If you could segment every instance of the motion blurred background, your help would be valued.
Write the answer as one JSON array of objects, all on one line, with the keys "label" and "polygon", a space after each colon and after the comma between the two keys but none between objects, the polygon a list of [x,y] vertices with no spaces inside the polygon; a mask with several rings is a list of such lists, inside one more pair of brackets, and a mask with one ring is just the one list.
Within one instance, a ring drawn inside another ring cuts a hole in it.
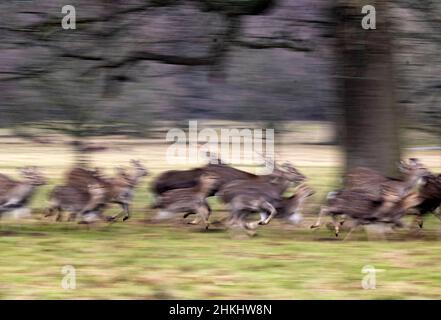
[{"label": "motion blurred background", "polygon": [[[110,174],[115,166],[127,164],[131,158],[141,159],[153,174],[139,187],[136,194],[133,220],[89,230],[70,224],[39,220],[23,223],[3,221],[0,237],[0,298],[407,298],[438,298],[441,286],[439,258],[439,221],[432,220],[423,234],[397,236],[400,241],[367,241],[364,233],[359,234],[359,242],[339,243],[326,229],[312,233],[308,228],[275,224],[263,229],[257,238],[236,241],[220,228],[203,234],[197,227],[183,226],[181,222],[158,224],[146,222],[151,212],[146,208],[152,199],[147,186],[158,173],[173,168],[165,162],[166,132],[171,128],[187,129],[189,120],[198,120],[201,128],[275,128],[276,159],[291,161],[308,176],[316,194],[305,210],[311,217],[316,214],[327,193],[339,186],[342,172],[360,164],[393,175],[399,158],[417,157],[433,172],[441,171],[441,1],[285,0],[70,0],[0,1],[0,172],[13,176],[17,167],[38,164],[50,179],[50,184],[39,191],[31,206],[36,217],[44,210],[48,193],[62,178],[67,169],[79,160],[102,167]],[[360,289],[361,269],[368,263],[381,269],[376,290]],[[78,286],[76,290],[65,290],[60,287],[62,265],[72,265],[77,268]],[[363,5],[373,5],[376,10],[376,30],[364,30],[361,25]],[[63,5],[73,5],[76,10],[76,29],[64,30],[61,25]],[[223,207],[213,199],[214,211],[225,213]]]}]

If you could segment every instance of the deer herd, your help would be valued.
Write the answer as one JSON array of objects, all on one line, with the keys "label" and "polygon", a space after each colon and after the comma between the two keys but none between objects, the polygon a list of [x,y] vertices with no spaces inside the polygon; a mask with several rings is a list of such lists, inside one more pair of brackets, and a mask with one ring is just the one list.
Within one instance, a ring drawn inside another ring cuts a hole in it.
[{"label": "deer herd", "polygon": [[[267,225],[273,219],[284,219],[295,223],[300,222],[305,201],[315,192],[306,184],[307,178],[288,162],[281,164],[275,163],[272,173],[264,175],[257,175],[240,170],[222,162],[218,157],[213,157],[207,165],[189,170],[170,170],[159,175],[153,182],[150,187],[154,197],[152,208],[157,211],[156,218],[163,218],[183,214],[184,219],[191,215],[196,215],[189,224],[202,224],[205,229],[209,229],[212,210],[207,199],[215,195],[230,211],[225,225],[230,228],[237,227],[252,235],[259,226]],[[371,169],[361,167],[350,170],[344,178],[343,188],[329,193],[326,204],[321,207],[317,220],[310,228],[319,228],[325,215],[332,219],[331,225],[337,237],[344,223],[350,225],[349,234],[360,225],[377,224],[387,224],[394,228],[405,226],[402,218],[407,214],[415,215],[414,223],[422,229],[424,216],[431,212],[441,219],[441,174],[432,173],[417,159],[413,158],[399,164],[398,168],[402,175],[400,179],[386,177]],[[66,220],[84,223],[99,220],[115,222],[121,217],[123,221],[130,218],[134,190],[149,173],[140,161],[132,160],[130,169],[118,168],[114,177],[106,177],[100,169],[92,169],[81,166],[73,167],[65,176],[65,184],[55,186],[49,195],[49,205],[45,212],[45,217],[55,216],[56,221]],[[28,205],[37,188],[48,182],[36,167],[28,167],[20,170],[22,177],[20,182],[0,173],[0,218],[5,213],[20,209],[29,212]],[[114,216],[108,216],[103,213],[112,203],[121,206],[121,213]],[[258,214],[261,218],[253,220],[253,214]]]}]

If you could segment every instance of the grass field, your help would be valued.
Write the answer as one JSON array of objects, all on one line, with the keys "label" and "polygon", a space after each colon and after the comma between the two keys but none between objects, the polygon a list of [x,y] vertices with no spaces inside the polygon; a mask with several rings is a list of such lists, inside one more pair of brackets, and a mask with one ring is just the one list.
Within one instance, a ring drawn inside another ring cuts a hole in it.
[{"label": "grass field", "polygon": [[[114,166],[127,164],[130,158],[142,159],[153,174],[137,189],[132,220],[111,224],[101,224],[88,228],[82,225],[39,219],[46,204],[47,194],[54,184],[59,183],[72,158],[69,149],[62,145],[33,146],[25,143],[9,141],[1,143],[3,152],[0,162],[0,172],[15,175],[15,167],[37,163],[50,178],[50,185],[39,190],[32,204],[34,218],[28,221],[2,220],[0,234],[0,299],[216,299],[366,299],[441,298],[441,223],[429,216],[424,232],[403,231],[385,236],[371,230],[367,233],[361,230],[348,241],[337,240],[327,228],[312,231],[308,227],[326,193],[338,184],[341,153],[332,146],[314,146],[284,145],[277,151],[280,157],[291,161],[310,178],[310,184],[317,192],[304,211],[311,214],[301,226],[282,225],[277,221],[259,229],[256,237],[244,239],[225,230],[221,224],[215,224],[207,233],[199,227],[184,224],[181,218],[159,223],[150,220],[153,213],[146,208],[151,200],[147,188],[149,181],[160,172],[171,168],[162,159],[166,146],[140,143],[116,144],[112,151],[96,154],[94,162],[110,170]],[[434,172],[441,172],[441,151],[427,151],[407,155],[420,157]],[[66,265],[73,265],[76,271],[76,290],[61,289],[62,269]],[[372,265],[377,269],[375,290],[363,290],[360,283],[365,275],[361,271],[364,265]],[[219,220],[225,213],[224,208],[213,199],[214,213],[211,220]]]}]

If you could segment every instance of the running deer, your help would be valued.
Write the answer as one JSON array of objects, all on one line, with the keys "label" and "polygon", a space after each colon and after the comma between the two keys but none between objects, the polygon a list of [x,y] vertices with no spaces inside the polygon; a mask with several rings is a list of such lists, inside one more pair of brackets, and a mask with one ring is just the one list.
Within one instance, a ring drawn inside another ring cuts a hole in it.
[{"label": "running deer", "polygon": [[246,179],[237,179],[225,184],[216,195],[220,196],[224,203],[229,203],[237,194],[250,193],[257,193],[265,197],[266,201],[271,201],[281,199],[282,194],[287,190],[290,185],[304,182],[307,178],[302,174],[289,162],[286,162],[280,166],[274,163],[274,169],[272,173],[265,175],[255,175]]},{"label": "running deer", "polygon": [[[256,229],[258,225],[267,225],[274,217],[278,217],[282,218],[299,216],[305,200],[315,193],[311,188],[304,184],[301,184],[293,196],[282,198],[278,201],[269,202],[264,195],[260,194],[257,192],[238,194],[228,203],[231,214],[229,224],[230,226],[239,225],[242,229],[252,230]],[[261,213],[261,220],[254,222],[246,222],[246,217],[253,213]]]},{"label": "running deer", "polygon": [[419,205],[421,202],[418,192],[411,192],[397,202],[386,211],[383,210],[382,203],[375,197],[371,195],[348,190],[344,190],[329,201],[329,205],[321,209],[321,214],[331,215],[333,222],[335,234],[338,237],[341,226],[346,220],[339,220],[339,217],[352,220],[353,224],[348,234],[345,239],[360,225],[376,224],[380,223],[392,225],[394,227],[404,227],[401,219],[409,209]]},{"label": "running deer", "polygon": [[20,181],[14,180],[5,175],[0,174],[0,214],[11,210],[26,207],[33,195],[37,187],[46,184],[46,180],[36,167],[26,167],[19,170],[24,180]]},{"label": "running deer", "polygon": [[432,211],[436,217],[441,220],[441,174],[431,174],[424,178],[424,183],[420,188],[419,192],[422,202],[416,207],[417,215],[415,220],[418,224],[421,229],[423,226],[423,216]]},{"label": "running deer", "polygon": [[184,218],[191,214],[198,214],[197,218],[189,223],[196,224],[203,220],[206,230],[209,226],[209,217],[211,213],[211,209],[206,200],[207,197],[212,191],[218,181],[218,176],[209,173],[205,173],[200,176],[198,185],[190,188],[173,189],[163,193],[159,196],[154,207],[156,209],[160,209],[158,216],[158,218],[163,218],[178,213],[185,213]]},{"label": "running deer", "polygon": [[46,217],[56,214],[56,221],[61,221],[63,212],[66,211],[70,213],[68,221],[75,221],[77,216],[81,218],[89,213],[93,213],[103,220],[112,221],[112,217],[107,217],[103,215],[101,210],[104,206],[95,206],[92,211],[85,211],[84,208],[90,203],[99,203],[107,190],[99,184],[92,184],[88,186],[88,191],[86,192],[73,187],[65,185],[61,186],[56,186],[50,194],[50,205],[45,216]]},{"label": "running deer", "polygon": [[[153,193],[157,196],[169,190],[194,187],[198,184],[200,176],[204,173],[214,174],[218,176],[218,181],[208,196],[213,196],[227,184],[237,180],[247,180],[255,182],[266,182],[274,180],[275,177],[280,176],[281,172],[280,169],[287,172],[283,173],[286,175],[292,170],[291,174],[295,174],[300,182],[304,178],[291,164],[287,163],[282,166],[282,168],[275,168],[273,173],[265,175],[257,175],[238,169],[232,167],[224,163],[215,155],[206,166],[200,168],[196,168],[188,170],[175,170],[167,171],[158,176],[153,183],[151,188]],[[267,164],[272,164],[269,159],[264,159]]]},{"label": "running deer", "polygon": [[236,179],[246,179],[256,177],[253,174],[237,169],[225,164],[214,164],[210,162],[206,166],[199,168],[195,168],[187,170],[173,170],[167,171],[158,176],[153,183],[152,187],[152,191],[156,196],[168,191],[175,189],[190,188],[196,186],[199,182],[200,177],[205,173],[216,174],[219,178],[216,184],[208,196],[213,196],[218,191],[220,187],[226,183]]},{"label": "running deer", "polygon": [[92,184],[100,184],[106,191],[100,198],[96,197],[85,206],[82,213],[93,210],[95,207],[104,205],[110,203],[114,203],[118,204],[122,207],[123,211],[114,218],[124,214],[123,221],[127,220],[130,216],[130,204],[133,198],[133,190],[139,183],[142,177],[148,176],[148,172],[144,166],[138,160],[132,160],[132,173],[128,173],[123,169],[118,169],[116,177],[110,178],[104,178],[97,169],[94,171],[79,167],[75,168],[68,173],[67,180],[67,185],[82,191],[85,192],[89,192],[88,186]]},{"label": "running deer", "polygon": [[407,163],[403,161],[400,162],[398,168],[403,175],[403,179],[399,179],[386,177],[375,171],[368,168],[356,168],[350,171],[347,175],[344,189],[356,190],[371,194],[381,198],[388,197],[392,200],[394,198],[398,200],[406,196],[423,181],[424,177],[428,176],[429,172],[418,159],[412,158]]},{"label": "running deer", "polygon": [[[404,175],[404,179],[399,179],[386,177],[373,170],[366,168],[358,168],[354,169],[347,174],[344,189],[336,192],[332,192],[327,195],[331,206],[334,201],[346,201],[351,204],[347,207],[349,211],[358,210],[367,210],[370,206],[374,206],[378,213],[382,215],[387,215],[389,211],[394,210],[399,206],[401,201],[414,192],[414,189],[418,187],[423,179],[429,173],[425,167],[416,159],[412,158],[407,162],[401,161],[399,165],[399,169]],[[318,228],[321,223],[322,216],[329,214],[329,205],[322,208],[316,222],[311,228]],[[356,202],[361,200],[360,209],[355,208]],[[331,214],[335,220],[336,215]],[[345,216],[343,214],[338,216]]]}]

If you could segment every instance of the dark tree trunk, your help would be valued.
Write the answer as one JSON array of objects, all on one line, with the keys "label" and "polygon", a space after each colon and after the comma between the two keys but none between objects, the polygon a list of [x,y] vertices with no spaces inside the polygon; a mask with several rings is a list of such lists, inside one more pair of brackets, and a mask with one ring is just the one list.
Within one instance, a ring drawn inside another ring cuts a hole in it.
[{"label": "dark tree trunk", "polygon": [[[394,96],[394,76],[390,24],[388,20],[388,12],[387,1],[383,0],[374,1],[346,0],[336,9],[337,17],[336,33],[337,39],[337,58],[343,113],[343,130],[340,130],[346,154],[346,169],[363,166],[378,170],[386,175],[395,172],[396,164],[400,157],[399,136],[399,121],[400,115],[397,111]],[[362,6],[368,4],[375,6],[376,10],[376,30],[366,30],[362,28],[361,21],[364,16],[361,12]]]}]

